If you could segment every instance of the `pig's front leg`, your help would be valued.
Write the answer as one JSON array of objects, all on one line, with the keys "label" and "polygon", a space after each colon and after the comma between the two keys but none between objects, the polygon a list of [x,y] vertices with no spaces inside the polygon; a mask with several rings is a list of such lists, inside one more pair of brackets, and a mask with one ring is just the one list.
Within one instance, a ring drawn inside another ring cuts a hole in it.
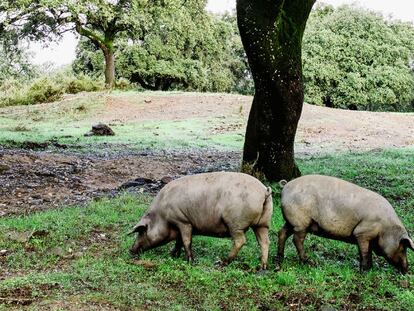
[{"label": "pig's front leg", "polygon": [[357,240],[358,245],[359,249],[360,261],[360,270],[361,272],[370,270],[372,267],[372,251],[370,245],[370,240],[365,237],[358,237]]},{"label": "pig's front leg", "polygon": [[179,228],[182,242],[185,249],[186,255],[186,259],[190,264],[193,260],[193,256],[191,247],[192,243],[192,226],[189,224],[180,224],[176,226]]},{"label": "pig's front leg", "polygon": [[174,247],[171,251],[170,253],[172,257],[176,258],[180,257],[183,244],[182,240],[181,235],[178,235],[176,239],[176,242]]},{"label": "pig's front leg", "polygon": [[242,247],[246,242],[246,238],[244,232],[244,230],[234,230],[236,231],[231,231],[231,235],[233,240],[233,247],[228,256],[225,260],[222,261],[221,265],[226,265],[233,261],[234,259],[237,255]]},{"label": "pig's front leg", "polygon": [[289,223],[285,223],[284,225],[278,233],[278,245],[276,261],[277,269],[280,269],[284,258],[284,253],[286,241],[293,233],[293,231],[292,227]]}]

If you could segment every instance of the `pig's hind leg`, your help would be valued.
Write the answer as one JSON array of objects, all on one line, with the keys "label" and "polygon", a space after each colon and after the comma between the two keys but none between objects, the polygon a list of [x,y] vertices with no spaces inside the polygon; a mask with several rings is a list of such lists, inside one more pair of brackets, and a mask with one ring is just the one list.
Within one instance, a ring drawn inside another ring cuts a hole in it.
[{"label": "pig's hind leg", "polygon": [[282,227],[278,233],[278,248],[276,260],[277,268],[279,268],[283,261],[284,257],[285,244],[287,239],[293,234],[293,230],[292,226],[288,223],[286,222],[283,227]]},{"label": "pig's hind leg", "polygon": [[253,228],[258,244],[260,245],[261,251],[261,270],[266,270],[267,268],[268,259],[269,243],[269,236],[268,231],[270,230],[266,227],[255,227]]}]

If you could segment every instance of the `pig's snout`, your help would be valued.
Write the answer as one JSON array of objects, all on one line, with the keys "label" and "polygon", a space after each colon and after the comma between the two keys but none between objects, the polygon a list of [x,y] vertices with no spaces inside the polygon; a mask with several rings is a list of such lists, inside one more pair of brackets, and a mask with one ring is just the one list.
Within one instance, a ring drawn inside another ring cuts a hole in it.
[{"label": "pig's snout", "polygon": [[140,249],[134,248],[134,247],[129,250],[129,254],[134,257],[139,257],[140,253],[141,253]]},{"label": "pig's snout", "polygon": [[408,263],[406,259],[405,262],[402,263],[400,267],[400,271],[402,274],[406,274],[408,271]]},{"label": "pig's snout", "polygon": [[139,257],[140,253],[141,253],[142,249],[139,244],[138,242],[135,242],[133,246],[131,247],[129,251],[130,255],[135,257]]}]

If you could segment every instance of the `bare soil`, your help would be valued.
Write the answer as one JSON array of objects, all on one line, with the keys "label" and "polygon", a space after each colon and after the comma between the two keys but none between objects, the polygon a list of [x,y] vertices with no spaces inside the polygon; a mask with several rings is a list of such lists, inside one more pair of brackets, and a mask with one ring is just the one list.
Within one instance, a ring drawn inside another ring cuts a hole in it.
[{"label": "bare soil", "polygon": [[[81,204],[98,197],[117,194],[126,182],[139,178],[146,178],[154,181],[154,188],[134,187],[134,191],[153,190],[164,183],[159,181],[165,177],[175,178],[184,175],[207,171],[224,170],[237,170],[241,160],[241,150],[237,152],[226,152],[214,150],[196,150],[165,152],[153,152],[139,153],[126,151],[119,154],[114,153],[104,157],[93,154],[79,154],[61,149],[35,151],[28,149],[8,149],[0,146],[0,216],[16,214],[23,214],[69,204]],[[358,112],[305,105],[298,131],[296,149],[299,156],[323,153],[355,151],[364,151],[381,148],[400,147],[414,145],[414,114]],[[108,124],[113,123],[140,122],[150,120],[184,120],[190,118],[202,118],[223,117],[223,124],[211,130],[215,133],[223,133],[238,130],[245,127],[252,98],[245,96],[184,93],[163,95],[152,93],[134,96],[115,96],[100,94],[94,95],[105,97],[105,108],[88,117],[94,123],[103,122]],[[59,109],[59,105],[65,106],[64,102],[39,105],[29,108],[46,111]],[[0,109],[0,114],[4,115],[28,108],[22,107]],[[240,121],[226,123],[226,119],[234,121],[234,116],[239,116]],[[69,96],[67,102],[73,99]]]}]

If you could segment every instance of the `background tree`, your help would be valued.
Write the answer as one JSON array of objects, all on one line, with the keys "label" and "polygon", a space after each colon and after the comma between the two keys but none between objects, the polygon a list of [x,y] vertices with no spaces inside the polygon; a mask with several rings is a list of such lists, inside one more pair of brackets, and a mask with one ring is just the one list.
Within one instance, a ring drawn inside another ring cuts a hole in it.
[{"label": "background tree", "polygon": [[414,74],[413,70],[414,50],[414,28],[412,24],[387,19],[376,13],[348,6],[336,8],[324,5],[318,7],[311,13],[304,36],[303,45],[303,50],[305,89],[305,101],[312,104],[338,108],[381,111],[405,111],[414,110]]},{"label": "background tree", "polygon": [[4,9],[2,13],[3,27],[14,30],[19,32],[20,36],[33,40],[57,39],[64,33],[70,31],[74,31],[90,40],[103,53],[105,61],[105,82],[108,88],[113,86],[115,77],[115,67],[114,44],[120,33],[145,28],[145,21],[141,20],[142,15],[139,13],[149,5],[162,5],[163,1],[129,0],[82,0],[78,1],[46,0],[29,1],[21,0],[8,0],[3,3]]},{"label": "background tree", "polygon": [[[247,93],[251,91],[252,85],[245,55],[238,32],[236,21],[234,15],[212,15],[206,12],[203,8],[187,6],[166,7],[162,9],[155,7],[146,11],[147,20],[145,33],[130,34],[119,39],[116,46],[117,72],[117,77],[122,77],[139,84],[144,88],[152,90],[161,90],[176,89],[206,91]],[[86,40],[81,40],[77,49],[77,57],[73,65],[75,72],[99,75],[103,58],[96,47]]]},{"label": "background tree", "polygon": [[248,58],[254,81],[255,93],[249,117],[244,147],[243,160],[244,165],[253,165],[254,169],[263,173],[268,180],[275,181],[282,179],[292,179],[300,174],[294,160],[294,139],[303,104],[304,92],[302,74],[302,39],[307,20],[315,0],[272,0],[237,0],[237,17],[241,37]]}]

